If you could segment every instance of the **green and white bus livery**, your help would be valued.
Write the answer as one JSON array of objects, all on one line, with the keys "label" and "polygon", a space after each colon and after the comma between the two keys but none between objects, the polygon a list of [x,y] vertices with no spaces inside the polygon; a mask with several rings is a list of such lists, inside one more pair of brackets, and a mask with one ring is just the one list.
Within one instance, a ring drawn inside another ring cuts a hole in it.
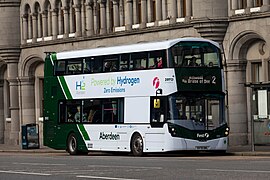
[{"label": "green and white bus livery", "polygon": [[225,103],[225,89],[222,63],[220,51],[218,44],[212,41],[200,38],[181,38],[166,41],[143,43],[121,46],[110,47],[55,53],[50,53],[46,56],[44,72],[44,145],[57,149],[66,149],[71,155],[93,151],[114,151],[131,152],[136,156],[140,156],[144,153],[186,150],[209,151],[227,151],[229,129],[226,122]]}]

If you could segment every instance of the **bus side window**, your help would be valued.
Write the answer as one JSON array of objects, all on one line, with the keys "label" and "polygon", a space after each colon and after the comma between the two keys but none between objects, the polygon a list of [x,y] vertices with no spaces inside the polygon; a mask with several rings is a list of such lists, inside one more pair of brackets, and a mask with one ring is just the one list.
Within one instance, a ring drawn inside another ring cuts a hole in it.
[{"label": "bus side window", "polygon": [[66,72],[66,62],[64,61],[57,61],[55,68],[55,75],[64,75]]}]

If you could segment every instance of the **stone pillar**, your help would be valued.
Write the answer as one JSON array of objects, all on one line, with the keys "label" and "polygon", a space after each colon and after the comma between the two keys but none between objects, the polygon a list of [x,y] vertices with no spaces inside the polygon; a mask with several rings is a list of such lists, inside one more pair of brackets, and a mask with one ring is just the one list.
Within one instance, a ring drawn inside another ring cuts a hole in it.
[{"label": "stone pillar", "polygon": [[142,17],[141,22],[141,28],[145,28],[146,27],[147,19],[147,5],[146,0],[141,0],[141,19]]},{"label": "stone pillar", "polygon": [[124,12],[125,14],[124,9],[124,0],[120,0],[119,2],[119,6],[120,20],[120,26],[124,26],[125,22],[125,17]]},{"label": "stone pillar", "polygon": [[119,0],[113,0],[113,17],[114,27],[119,27],[120,23],[119,25],[120,22],[119,21]]},{"label": "stone pillar", "polygon": [[81,28],[82,36],[85,36],[86,34],[86,8],[85,4],[82,4],[81,7],[81,25],[82,23]]},{"label": "stone pillar", "polygon": [[35,96],[32,95],[35,94],[34,81],[34,76],[33,78],[29,77],[21,77],[19,78],[21,85],[21,102],[22,108],[21,106],[22,114],[22,124],[36,123],[35,114]]},{"label": "stone pillar", "polygon": [[98,5],[97,0],[95,0],[94,3],[94,7],[93,11],[94,9],[93,15],[94,13],[94,33],[97,34],[98,34],[100,30],[99,27],[100,21],[99,20],[100,14],[98,13],[99,3]]},{"label": "stone pillar", "polygon": [[7,79],[9,83],[10,97],[10,105],[9,110],[10,108],[11,122],[10,142],[10,144],[17,145],[19,144],[20,121],[19,108],[19,102],[18,83],[17,79],[18,75],[18,66],[19,56],[19,52],[15,51],[16,52],[8,52],[4,55],[7,56],[3,58],[7,64]]},{"label": "stone pillar", "polygon": [[[164,0],[162,0],[162,20],[165,20],[167,17],[167,7],[166,9],[167,5],[166,7],[166,1]],[[191,1],[192,0],[190,0],[190,1]]]},{"label": "stone pillar", "polygon": [[70,29],[69,33],[75,33],[75,29],[74,16],[75,16],[73,10],[72,4],[70,2],[69,11],[69,25],[70,25],[69,29]]},{"label": "stone pillar", "polygon": [[247,8],[252,8],[253,6],[253,0],[247,0]]},{"label": "stone pillar", "polygon": [[52,12],[52,33],[53,39],[57,39],[58,31],[58,13],[57,9],[53,9]]},{"label": "stone pillar", "polygon": [[147,22],[152,22],[153,20],[153,1],[152,0],[148,0],[147,3],[147,15],[148,13],[147,17],[147,19],[148,17]]},{"label": "stone pillar", "polygon": [[76,28],[75,36],[77,37],[81,37],[82,35],[82,31],[81,22],[82,24],[81,19],[81,15],[80,6],[81,5],[78,4],[74,5],[75,11],[76,22],[76,26],[75,30]]},{"label": "stone pillar", "polygon": [[139,23],[138,14],[138,7],[137,0],[133,0],[133,22],[134,24],[138,24]]},{"label": "stone pillar", "polygon": [[90,1],[86,3],[86,28],[87,36],[90,36],[94,34],[94,24],[93,17],[94,19],[93,14],[93,5],[94,5],[93,1],[90,0]]},{"label": "stone pillar", "polygon": [[105,34],[106,32],[106,12],[105,10],[106,0],[100,0],[100,34]]},{"label": "stone pillar", "polygon": [[52,36],[52,13],[50,9],[48,12],[48,19],[47,23],[48,31],[48,36]]},{"label": "stone pillar", "polygon": [[4,96],[4,91],[3,87],[4,85],[4,81],[2,78],[0,81],[0,99],[2,99],[2,101],[0,101],[0,144],[3,144],[4,142],[4,136],[5,124],[4,109],[4,100],[3,102],[4,97],[3,94]]},{"label": "stone pillar", "polygon": [[132,18],[133,20],[132,15],[132,0],[126,0],[126,9],[125,13],[126,11],[126,17],[125,15],[126,19],[125,18],[126,25],[125,23],[126,30],[131,30],[132,28]]},{"label": "stone pillar", "polygon": [[38,30],[37,28],[38,32],[38,38],[41,38],[43,36],[42,29],[43,31],[42,26],[42,17],[40,11],[37,16],[38,26]]},{"label": "stone pillar", "polygon": [[262,11],[267,12],[265,11],[269,11],[270,7],[270,1],[269,3],[270,0],[263,0],[263,2]]},{"label": "stone pillar", "polygon": [[36,42],[37,40],[37,33],[38,35],[37,28],[37,15],[38,14],[34,13],[32,15],[32,20],[33,24],[32,22],[33,30],[32,42]]},{"label": "stone pillar", "polygon": [[170,23],[172,24],[176,22],[177,14],[177,1],[175,0],[171,0],[171,16]]},{"label": "stone pillar", "polygon": [[59,29],[58,34],[61,34],[62,35],[64,31],[63,30],[63,24],[62,11],[59,6],[58,13],[58,25]]},{"label": "stone pillar", "polygon": [[22,39],[24,44],[25,44],[28,38],[28,16],[29,15],[25,14],[22,16],[23,26],[22,24],[23,28],[22,26],[23,30],[23,39]]},{"label": "stone pillar", "polygon": [[70,33],[69,29],[70,25],[69,24],[69,10],[67,6],[65,7],[63,7],[64,17],[64,38],[68,38],[69,36],[69,31]]},{"label": "stone pillar", "polygon": [[47,37],[48,35],[48,12],[47,11],[43,11],[42,16],[42,22],[43,26],[42,24],[43,32],[43,37]]},{"label": "stone pillar", "polygon": [[32,16],[30,15],[28,15],[28,38],[31,39],[32,39],[33,35],[32,34]]},{"label": "stone pillar", "polygon": [[111,0],[107,0],[106,3],[106,25],[107,29],[106,32],[108,33],[112,32],[112,22],[113,22],[111,14],[112,14],[112,8],[111,10],[112,6],[111,8],[112,3],[111,5],[112,1]]},{"label": "stone pillar", "polygon": [[177,15],[178,17],[182,17],[183,16],[183,12],[181,11],[183,11],[182,7],[183,5],[181,0],[177,0]]},{"label": "stone pillar", "polygon": [[186,18],[189,20],[191,18],[192,14],[192,0],[187,0],[186,3]]},{"label": "stone pillar", "polygon": [[248,140],[248,135],[247,137],[248,131],[248,125],[247,108],[246,104],[247,102],[246,87],[244,87],[244,83],[246,83],[246,61],[242,61],[235,59],[231,60],[227,60],[227,79],[229,79],[227,86],[228,90],[229,116],[229,121],[230,131],[229,142],[230,146],[240,145],[244,145],[247,144]]},{"label": "stone pillar", "polygon": [[161,4],[161,0],[156,0],[156,21],[160,21],[162,18]]},{"label": "stone pillar", "polygon": [[231,4],[232,10],[237,10],[238,8],[238,0],[230,0],[233,2]]}]

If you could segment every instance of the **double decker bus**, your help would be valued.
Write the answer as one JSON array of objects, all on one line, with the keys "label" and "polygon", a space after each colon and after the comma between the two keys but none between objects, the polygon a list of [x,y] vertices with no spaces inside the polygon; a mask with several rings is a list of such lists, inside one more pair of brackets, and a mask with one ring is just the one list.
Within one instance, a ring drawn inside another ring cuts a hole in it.
[{"label": "double decker bus", "polygon": [[47,53],[44,70],[44,145],[57,149],[65,149],[72,155],[91,151],[130,152],[136,156],[140,156],[144,153],[177,151],[184,150],[207,151],[227,151],[229,129],[226,122],[225,103],[225,87],[221,53],[218,43],[203,38],[180,38],[170,40],[100,48],[54,53]]}]

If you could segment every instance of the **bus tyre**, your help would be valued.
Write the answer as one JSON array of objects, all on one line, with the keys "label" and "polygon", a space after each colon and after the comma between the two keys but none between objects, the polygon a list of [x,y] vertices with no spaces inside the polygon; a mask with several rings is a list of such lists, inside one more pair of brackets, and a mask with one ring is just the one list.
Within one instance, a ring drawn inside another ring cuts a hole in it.
[{"label": "bus tyre", "polygon": [[78,154],[78,146],[76,137],[74,133],[71,133],[68,138],[67,143],[67,150],[70,155],[74,155]]},{"label": "bus tyre", "polygon": [[134,156],[142,156],[143,154],[143,140],[141,136],[139,136],[141,135],[137,133],[133,135],[131,142],[131,151]]}]

